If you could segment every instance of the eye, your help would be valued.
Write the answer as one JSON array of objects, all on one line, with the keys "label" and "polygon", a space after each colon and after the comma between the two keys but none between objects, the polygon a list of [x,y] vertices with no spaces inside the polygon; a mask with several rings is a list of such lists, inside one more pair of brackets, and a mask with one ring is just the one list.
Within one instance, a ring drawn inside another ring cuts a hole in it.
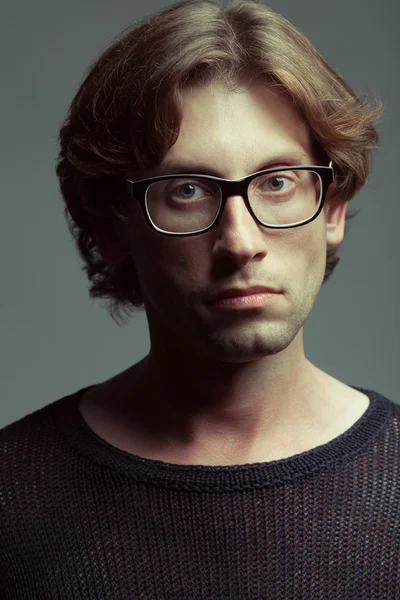
[{"label": "eye", "polygon": [[286,182],[286,184],[294,183],[289,179],[289,178],[281,176],[276,175],[272,175],[265,183],[267,184],[269,190],[272,191],[286,191],[287,187],[284,187]]},{"label": "eye", "polygon": [[210,196],[215,196],[215,190],[214,192],[208,189],[202,184],[198,181],[178,181],[179,183],[174,182],[174,185],[169,185],[166,190],[166,194],[173,199],[179,201],[200,200]]},{"label": "eye", "polygon": [[195,193],[195,189],[201,187],[197,185],[192,183],[184,183],[183,185],[177,186],[171,190],[171,194],[176,195],[186,200],[188,199],[192,199]]}]

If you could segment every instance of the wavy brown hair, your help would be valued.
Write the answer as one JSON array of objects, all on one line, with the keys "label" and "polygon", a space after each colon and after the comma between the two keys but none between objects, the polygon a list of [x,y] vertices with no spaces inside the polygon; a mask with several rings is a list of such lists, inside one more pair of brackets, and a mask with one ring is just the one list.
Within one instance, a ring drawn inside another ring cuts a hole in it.
[{"label": "wavy brown hair", "polygon": [[[182,116],[182,91],[189,85],[222,81],[231,88],[262,80],[277,85],[289,94],[309,128],[320,164],[335,163],[336,185],[331,204],[349,202],[366,182],[371,166],[371,149],[377,146],[378,134],[374,125],[382,110],[382,103],[370,96],[362,100],[321,56],[304,35],[285,18],[258,0],[234,0],[227,8],[218,0],[187,0],[175,4],[123,31],[90,67],[72,102],[67,116],[60,130],[60,150],[56,168],[69,228],[81,257],[85,263],[83,267],[91,284],[89,289],[90,297],[108,299],[107,309],[114,320],[136,308],[144,307],[141,289],[133,257],[128,257],[118,264],[109,264],[104,261],[98,248],[93,217],[100,218],[110,225],[128,218],[128,198],[120,179],[125,177],[140,179],[142,172],[159,164],[178,137]],[[339,246],[327,247],[326,269],[323,283],[327,282],[339,260]],[[346,214],[346,223],[358,213]]]}]

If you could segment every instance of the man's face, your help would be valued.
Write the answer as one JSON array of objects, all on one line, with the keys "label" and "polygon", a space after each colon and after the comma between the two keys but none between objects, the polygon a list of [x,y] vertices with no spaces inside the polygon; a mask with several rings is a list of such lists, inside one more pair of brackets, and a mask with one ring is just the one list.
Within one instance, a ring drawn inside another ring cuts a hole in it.
[{"label": "man's face", "polygon": [[[285,350],[301,331],[321,288],[326,264],[326,244],[338,244],[343,237],[345,204],[328,214],[325,210],[311,223],[292,229],[275,230],[262,227],[254,221],[240,196],[231,196],[227,201],[223,215],[217,225],[210,232],[190,237],[167,237],[149,228],[138,205],[132,201],[132,222],[124,233],[127,252],[133,256],[144,297],[152,344],[162,344],[172,351],[179,349],[186,357],[191,351],[201,356],[225,362],[243,362],[253,360]],[[278,166],[315,164],[309,133],[291,102],[276,88],[267,88],[261,85],[232,92],[218,84],[196,88],[184,92],[183,119],[179,137],[164,159],[162,175],[179,162],[192,165],[191,173],[210,172],[228,179],[238,179],[257,171]],[[208,304],[209,298],[220,290],[233,287],[248,287],[253,285],[270,286],[283,292],[271,302],[254,310],[233,310],[222,313]]]}]

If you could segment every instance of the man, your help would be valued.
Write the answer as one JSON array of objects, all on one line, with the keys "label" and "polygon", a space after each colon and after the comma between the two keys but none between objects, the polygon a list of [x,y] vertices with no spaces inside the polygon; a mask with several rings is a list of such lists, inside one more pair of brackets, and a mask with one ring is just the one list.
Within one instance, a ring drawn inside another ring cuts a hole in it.
[{"label": "man", "polygon": [[[97,61],[78,93],[60,135],[61,149],[57,171],[68,210],[80,234],[76,238],[92,282],[100,272],[114,300],[144,301],[152,348],[143,360],[110,379],[66,397],[3,430],[3,511],[2,598],[400,598],[400,512],[394,499],[398,492],[399,406],[375,391],[349,386],[313,365],[304,355],[303,328],[332,265],[332,252],[343,240],[348,202],[366,179],[371,141],[378,139],[372,123],[379,111],[362,105],[291,24],[259,2],[242,2],[224,12],[215,2],[194,2],[172,6],[117,42]],[[180,75],[180,98],[174,109],[172,86]],[[169,143],[170,123],[176,125],[176,139]],[[290,68],[297,68],[298,80],[290,77]]]},{"label": "man", "polygon": [[[111,246],[99,236],[103,258],[110,263],[120,262],[127,256],[133,256],[144,297],[151,339],[151,351],[142,363],[84,394],[80,406],[86,420],[98,434],[116,446],[134,454],[180,464],[230,465],[279,459],[303,452],[339,436],[361,417],[369,405],[369,397],[316,368],[303,355],[303,325],[320,290],[326,266],[326,245],[339,244],[343,238],[346,202],[330,207],[309,225],[292,229],[267,229],[257,224],[239,195],[230,196],[219,222],[207,233],[194,237],[171,237],[159,235],[146,224],[137,202],[131,204],[132,218],[125,230],[124,242]],[[231,92],[220,83],[188,90],[184,96],[183,119],[179,137],[155,173],[207,173],[234,180],[271,167],[316,164],[310,134],[292,104],[279,89],[261,84]],[[260,179],[264,187],[282,178],[281,184],[287,196],[274,192],[281,203],[297,198],[291,189],[302,185],[297,171],[282,171]],[[214,296],[238,297],[254,286],[277,291],[271,298],[262,293],[243,297],[242,303],[213,303]],[[174,186],[183,197],[185,184],[195,201],[205,193],[182,177]],[[268,206],[272,216],[276,206]]]}]

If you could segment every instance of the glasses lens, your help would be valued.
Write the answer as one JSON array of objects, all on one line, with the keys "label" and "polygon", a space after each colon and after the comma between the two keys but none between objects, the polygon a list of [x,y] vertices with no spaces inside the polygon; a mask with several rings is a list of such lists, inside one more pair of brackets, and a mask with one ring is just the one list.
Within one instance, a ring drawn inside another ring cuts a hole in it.
[{"label": "glasses lens", "polygon": [[248,191],[248,196],[251,207],[256,216],[264,223],[270,225],[293,225],[307,220],[314,216],[319,208],[322,196],[322,182],[319,175],[315,171],[294,169],[262,175],[251,182]]},{"label": "glasses lens", "polygon": [[148,187],[146,198],[146,205],[150,219],[156,227],[167,232],[190,233],[202,230],[210,226],[217,216],[221,201],[221,191],[218,185],[211,181],[193,178],[174,179],[157,181]]},{"label": "glasses lens", "polygon": [[[189,177],[157,181],[149,186],[146,196],[146,203],[148,214],[155,227],[163,231],[173,233],[192,233],[200,231],[210,226],[216,218],[221,204],[222,194],[218,185],[212,181]],[[267,225],[293,225],[309,219],[315,215],[320,205],[322,194],[322,183],[318,174],[310,170],[297,170],[293,169],[262,175],[254,179],[249,185],[248,196],[251,207],[258,219]]]}]

